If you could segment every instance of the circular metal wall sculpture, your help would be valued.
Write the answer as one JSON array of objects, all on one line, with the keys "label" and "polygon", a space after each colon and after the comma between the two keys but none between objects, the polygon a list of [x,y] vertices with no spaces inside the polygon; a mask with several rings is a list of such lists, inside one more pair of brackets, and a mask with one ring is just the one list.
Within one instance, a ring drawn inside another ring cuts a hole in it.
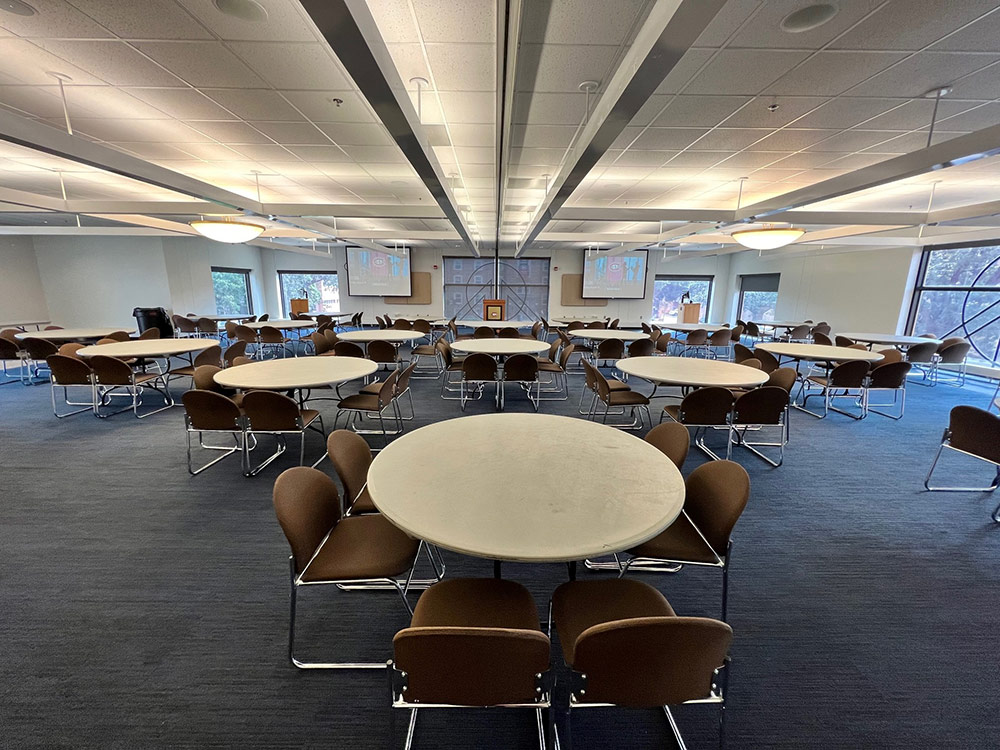
[{"label": "circular metal wall sculpture", "polygon": [[990,270],[1000,266],[1000,255],[983,267],[966,292],[962,307],[962,319],[961,326],[949,333],[961,333],[970,343],[973,350],[986,360],[996,364],[1000,361],[1000,336],[998,336],[995,344],[987,345],[987,341],[992,337],[988,334],[982,334],[988,327],[1000,321],[1000,310],[987,314],[1000,306],[1000,298],[993,302],[983,309],[976,312],[969,311],[971,294],[997,292],[997,288],[992,285],[984,285],[977,288],[983,278]]},{"label": "circular metal wall sculpture", "polygon": [[[492,297],[494,286],[494,273],[499,273],[501,296],[505,296],[507,303],[507,318],[512,320],[523,319],[535,320],[542,316],[530,306],[527,298],[529,285],[517,266],[502,260],[497,263],[492,260],[482,263],[470,271],[465,284],[466,300],[456,317],[461,317],[466,310],[479,315],[482,300]],[[474,277],[480,274],[489,277],[489,281],[473,282]]]}]

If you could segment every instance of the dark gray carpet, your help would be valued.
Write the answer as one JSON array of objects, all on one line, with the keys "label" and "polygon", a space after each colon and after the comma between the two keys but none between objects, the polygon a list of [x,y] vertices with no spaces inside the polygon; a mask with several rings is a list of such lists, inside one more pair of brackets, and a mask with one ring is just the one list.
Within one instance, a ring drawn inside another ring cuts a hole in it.
[{"label": "dark gray carpet", "polygon": [[[286,663],[287,549],[269,500],[274,477],[293,460],[280,461],[256,479],[243,479],[235,459],[192,479],[185,471],[180,409],[138,421],[126,413],[104,422],[85,415],[57,422],[49,411],[47,386],[0,388],[3,499],[0,505],[0,746],[14,748],[309,748],[386,746],[389,709],[384,674],[377,672],[300,672]],[[729,611],[736,636],[729,708],[729,748],[978,748],[999,746],[997,641],[1000,618],[1000,529],[988,517],[999,497],[924,493],[920,484],[953,404],[987,402],[985,390],[911,387],[907,414],[901,424],[874,416],[859,424],[837,414],[822,422],[796,412],[785,465],[774,470],[748,454],[738,455],[753,479],[752,501],[737,528]],[[309,658],[385,659],[392,634],[407,621],[393,594],[307,590],[301,600],[301,641]],[[531,747],[534,734],[530,713],[466,710],[422,715],[417,737],[418,747]],[[670,748],[665,720],[655,712],[604,710],[576,713],[575,747]],[[720,599],[717,572],[687,570],[652,579],[682,615],[716,615]],[[509,565],[504,574],[531,587],[541,609],[566,572],[562,566]],[[694,706],[677,711],[691,748],[715,747],[714,709]],[[433,381],[417,381],[418,423],[461,416],[456,402],[440,402]],[[446,553],[449,576],[491,575],[491,563]],[[315,435],[307,447],[307,461],[323,451]],[[568,414],[568,404],[549,402],[543,410]],[[976,478],[991,479],[987,466],[972,466]],[[703,460],[693,450],[686,472]]]}]

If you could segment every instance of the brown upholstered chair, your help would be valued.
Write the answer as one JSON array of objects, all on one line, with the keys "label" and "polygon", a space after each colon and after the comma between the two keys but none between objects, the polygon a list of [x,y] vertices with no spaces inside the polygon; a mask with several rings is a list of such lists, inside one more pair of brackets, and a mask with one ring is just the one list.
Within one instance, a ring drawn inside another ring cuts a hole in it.
[{"label": "brown upholstered chair", "polygon": [[412,330],[412,325],[409,320],[401,319],[396,319],[391,325],[390,327],[395,330],[402,330],[407,331]]},{"label": "brown upholstered chair", "polygon": [[330,477],[312,467],[295,467],[285,471],[275,480],[273,502],[277,518],[290,546],[290,579],[291,587],[288,655],[292,664],[301,669],[370,668],[385,669],[386,661],[372,663],[350,662],[303,662],[296,657],[294,645],[298,588],[309,585],[385,583],[397,591],[407,612],[413,614],[406,597],[409,581],[420,544],[379,514],[342,517],[337,486]]},{"label": "brown upholstered chair", "polygon": [[783,341],[796,342],[808,342],[810,335],[811,326],[803,324],[789,329],[785,335],[781,337]]},{"label": "brown upholstered chair", "polygon": [[548,731],[542,712],[551,706],[552,686],[549,669],[551,643],[539,627],[537,607],[530,592],[520,584],[502,579],[451,579],[432,586],[420,596],[409,627],[398,632],[393,640],[394,658],[389,667],[392,709],[410,711],[407,735],[407,750],[414,736],[419,710],[448,707],[497,707],[529,709],[535,711],[539,748],[545,750]]},{"label": "brown upholstered chair", "polygon": [[627,357],[652,356],[655,352],[655,342],[649,338],[644,339],[638,339],[630,342],[627,348]]},{"label": "brown upholstered chair", "polygon": [[[989,412],[969,405],[960,405],[952,408],[948,427],[944,431],[940,444],[924,483],[926,489],[934,491],[950,491],[993,492],[1000,483],[1000,417]],[[931,486],[931,478],[945,448],[978,459],[994,466],[996,471],[992,484],[984,487],[956,486]],[[993,514],[993,520],[1000,523],[1000,506]]]},{"label": "brown upholstered chair", "polygon": [[840,335],[835,335],[835,345],[843,347],[850,347],[856,343],[853,339]]},{"label": "brown upholstered chair", "polygon": [[[939,347],[932,369],[932,384],[945,383],[959,388],[965,384],[967,365],[967,357],[971,349],[971,344],[963,339],[946,339]],[[944,371],[953,373],[953,377],[943,381],[941,375]],[[945,364],[953,367],[942,368]]]},{"label": "brown upholstered chair", "polygon": [[708,351],[708,332],[704,329],[698,329],[688,333],[684,339],[679,339],[678,343],[681,347],[681,356],[685,356],[690,353],[693,357],[702,351]]},{"label": "brown upholstered chair", "polygon": [[768,386],[775,386],[783,388],[789,395],[797,379],[797,373],[794,368],[786,367],[782,367],[774,370],[769,373],[769,378],[765,385]]},{"label": "brown upholstered chair", "polygon": [[489,338],[495,338],[496,333],[494,329],[488,326],[481,326],[474,329],[472,338],[476,339]]},{"label": "brown upholstered chair", "polygon": [[24,333],[24,330],[19,328],[6,328],[1,330],[0,331],[0,338],[3,338],[17,345],[20,341],[15,337],[19,334]]},{"label": "brown upholstered chair", "polygon": [[[187,468],[191,475],[196,475],[235,453],[239,452],[241,456],[241,465],[246,454],[243,450],[245,421],[240,409],[232,399],[221,393],[197,387],[182,394],[182,400],[185,410],[185,420]],[[192,462],[192,436],[196,433],[198,437],[198,447],[204,450],[221,451],[221,455],[198,468],[194,468]],[[204,441],[204,433],[232,435],[234,446],[220,446],[209,444]],[[218,367],[206,365],[208,369],[219,371]]]},{"label": "brown upholstered chair", "polygon": [[219,338],[219,330],[217,321],[206,317],[201,317],[196,322],[197,333],[200,337],[209,338]]},{"label": "brown upholstered chair", "polygon": [[516,339],[522,338],[517,328],[511,327],[505,327],[500,329],[497,333],[497,338]]},{"label": "brown upholstered chair", "polygon": [[[612,388],[612,381],[603,375],[598,368],[585,364],[591,371],[596,384],[596,396],[590,417],[596,421],[598,414],[598,404],[604,404],[604,412],[600,415],[602,423],[621,429],[631,430],[643,428],[644,424],[642,417],[644,412],[650,425],[652,421],[649,412],[649,399],[644,395],[630,389],[626,384],[624,388],[616,386]],[[608,417],[618,406],[623,410],[628,409],[632,417],[632,421],[627,423],[608,423]]]},{"label": "brown upholstered chair", "polygon": [[548,337],[541,335],[546,327],[542,320],[533,322],[529,334],[521,334],[520,338],[531,340],[544,340]]},{"label": "brown upholstered chair", "polygon": [[708,339],[707,350],[709,356],[716,359],[728,360],[732,358],[732,351],[730,347],[732,338],[732,331],[727,328],[723,328],[712,333]]},{"label": "brown upholstered chair", "polygon": [[149,328],[139,334],[137,338],[139,340],[155,340],[161,338],[161,331],[157,328]]},{"label": "brown upholstered chair", "polygon": [[584,326],[588,329],[600,329],[602,330],[607,328],[607,321],[596,320],[588,323]]},{"label": "brown upholstered chair", "polygon": [[[871,365],[865,361],[847,361],[835,366],[827,376],[811,375],[803,381],[803,396],[801,410],[819,418],[825,418],[831,410],[857,420],[863,419],[867,415],[866,392],[866,380]],[[856,414],[837,408],[832,405],[836,398],[854,398],[858,403],[860,411]],[[805,408],[809,397],[821,397],[824,402],[824,413],[812,412]],[[808,391],[818,389],[818,393]]]},{"label": "brown upholstered chair", "polygon": [[252,363],[253,361],[250,357],[246,356],[237,356],[233,358],[230,366],[238,366]]},{"label": "brown upholstered chair", "polygon": [[375,318],[378,325],[379,329],[385,329],[388,327],[384,318],[381,316],[376,315]]},{"label": "brown upholstered chair", "polygon": [[621,576],[626,575],[630,569],[649,572],[674,572],[676,564],[718,568],[722,574],[721,620],[726,621],[728,609],[728,578],[732,547],[732,531],[746,507],[750,494],[750,479],[745,469],[737,463],[725,460],[706,463],[696,468],[687,478],[684,504],[681,513],[669,527],[652,539],[628,551],[628,557],[622,561]]},{"label": "brown upholstered chair", "polygon": [[79,359],[77,353],[80,349],[85,347],[87,345],[76,342],[68,342],[59,346],[57,352],[59,355],[71,357]]},{"label": "brown upholstered chair", "polygon": [[711,458],[720,459],[704,442],[710,430],[725,428],[728,435],[729,427],[729,419],[734,399],[732,392],[724,387],[699,388],[686,395],[680,404],[667,404],[661,414],[661,423],[664,415],[692,430],[694,444]]},{"label": "brown upholstered chair", "polygon": [[435,345],[441,359],[443,370],[440,394],[443,400],[461,400],[461,396],[448,396],[447,393],[461,393],[461,386],[455,387],[456,383],[453,379],[453,375],[462,373],[462,360],[456,360],[450,345],[446,339],[440,337]]},{"label": "brown upholstered chair", "polygon": [[351,430],[340,429],[332,431],[327,439],[327,453],[342,484],[345,494],[345,515],[357,515],[375,513],[379,512],[368,492],[367,483],[368,470],[372,462],[371,448],[365,439]]},{"label": "brown upholstered chair", "polygon": [[258,338],[258,353],[262,358],[267,351],[275,352],[273,356],[278,356],[279,351],[282,358],[288,356],[288,344],[292,343],[292,339],[285,337],[283,333],[277,328],[270,326],[263,326],[259,329]]},{"label": "brown upholstered chair", "polygon": [[197,323],[189,317],[179,315],[175,315],[173,319],[175,331],[175,336],[180,337],[195,337],[199,335]]},{"label": "brown upholstered chair", "polygon": [[43,367],[47,369],[46,361],[48,357],[58,353],[58,347],[50,341],[34,337],[27,337],[20,340],[18,345],[22,353],[24,365],[27,369],[27,375],[26,382],[43,376],[40,371]]},{"label": "brown upholstered chair", "polygon": [[748,359],[757,358],[755,352],[747,347],[739,343],[735,343],[733,346],[733,352],[734,354],[733,361],[738,364]]},{"label": "brown upholstered chair", "polygon": [[460,397],[461,407],[464,411],[469,400],[482,398],[485,392],[486,385],[490,383],[494,384],[496,391],[495,397],[498,405],[500,386],[498,381],[497,362],[492,356],[481,353],[474,353],[466,356],[462,363],[462,378],[460,382]]},{"label": "brown upholstered chair", "polygon": [[[866,407],[869,412],[892,418],[897,420],[903,418],[905,407],[905,387],[907,380],[907,376],[912,366],[910,363],[901,360],[880,364],[870,371],[866,391]],[[892,395],[892,401],[888,403],[871,403],[872,392],[889,391]],[[881,411],[872,406],[897,409],[896,413]]]},{"label": "brown upholstered chair", "polygon": [[332,350],[332,346],[328,341],[323,333],[317,331],[309,335],[308,339],[312,344],[314,355],[322,355]]},{"label": "brown upholstered chair", "polygon": [[237,406],[241,406],[242,402],[243,394],[239,393],[234,389],[224,387],[218,384],[215,379],[215,375],[223,370],[216,365],[202,365],[195,368],[192,378],[192,385],[193,389],[208,390],[223,395],[232,400]]},{"label": "brown upholstered chair", "polygon": [[[567,371],[569,360],[575,351],[575,346],[571,344],[564,344],[561,339],[557,338],[551,343],[549,357],[538,357],[539,373],[551,373],[550,388],[542,388],[541,393],[551,393],[556,395],[548,396],[539,396],[539,401],[554,400],[569,400],[569,385]],[[553,360],[557,351],[559,357]]]},{"label": "brown upholstered chair", "polygon": [[[527,354],[515,354],[507,358],[503,366],[502,379],[499,384],[500,392],[499,396],[501,410],[506,403],[506,383],[518,383],[526,394],[535,411],[537,411],[540,397],[540,383],[538,362],[534,356]],[[531,394],[534,387],[534,396]]]},{"label": "brown upholstered chair", "polygon": [[668,355],[672,343],[676,343],[673,338],[672,334],[668,332],[661,332],[659,335],[655,336],[655,344],[656,352],[663,355]]},{"label": "brown upholstered chair", "polygon": [[812,343],[818,345],[832,346],[834,343],[827,334],[814,329],[811,335]]},{"label": "brown upholstered chair", "polygon": [[253,345],[255,352],[259,350],[259,344],[256,331],[248,326],[242,325],[238,325],[235,330],[236,337],[237,341],[243,343],[245,347],[244,353],[236,356],[252,356],[246,349]]},{"label": "brown upholstered chair", "polygon": [[[590,418],[595,412],[597,401],[597,370],[591,363],[581,359],[585,377],[585,385],[581,392],[581,398],[578,407],[578,413],[586,415]],[[631,390],[627,384],[619,380],[613,378],[607,380],[609,389],[613,391],[626,391]],[[584,402],[589,393],[590,399],[590,406],[584,410]],[[625,413],[621,409],[618,413]],[[564,354],[567,349],[564,347]],[[566,359],[568,365],[568,355]],[[570,344],[566,346],[574,346]]]},{"label": "brown upholstered chair", "polygon": [[303,409],[291,398],[283,394],[267,391],[251,391],[243,395],[241,406],[246,416],[246,446],[249,438],[264,434],[274,435],[277,444],[275,452],[261,462],[256,467],[252,467],[249,454],[249,447],[245,448],[245,463],[244,472],[247,477],[256,475],[285,452],[287,447],[286,436],[298,434],[300,438],[299,465],[305,464],[305,433],[309,429],[319,432],[325,440],[325,431],[322,417],[318,411],[310,409]]},{"label": "brown upholstered chair", "polygon": [[[742,446],[773,466],[778,467],[783,463],[783,450],[788,438],[788,412],[790,401],[789,392],[780,386],[764,386],[742,393],[735,401],[730,422],[729,445],[727,449],[727,458],[731,458],[733,446]],[[754,434],[758,434],[767,428],[778,428],[779,436],[776,441],[748,440],[748,431],[753,430]],[[778,448],[778,456],[776,460],[764,454],[759,447]]]},{"label": "brown upholstered chair", "polygon": [[[0,332],[0,366],[5,380],[0,381],[0,385],[4,385],[16,383],[26,384],[30,383],[30,372],[27,365],[27,354],[22,348],[19,341],[14,337],[14,333],[21,333],[16,329],[6,329]],[[17,373],[15,377],[11,372],[11,363],[16,363]]]},{"label": "brown upholstered chair", "polygon": [[904,353],[897,349],[892,348],[888,349],[883,349],[876,352],[883,356],[883,359],[877,364],[879,366],[896,362],[901,362],[905,360]]},{"label": "brown upholstered chair", "polygon": [[115,331],[108,334],[105,338],[110,339],[117,342],[125,342],[130,340],[130,336],[127,331],[121,330],[123,331]]},{"label": "brown upholstered chair", "polygon": [[732,629],[724,622],[707,618],[678,616],[664,596],[650,585],[634,580],[568,581],[555,590],[550,607],[566,664],[572,669],[569,687],[568,715],[559,737],[559,746],[569,750],[573,712],[582,708],[614,706],[663,709],[679,749],[686,746],[670,707],[687,703],[716,704],[720,710],[720,748],[724,743],[725,700]]},{"label": "brown upholstered chair", "polygon": [[335,331],[327,329],[322,333],[327,342],[328,346],[328,351],[332,351],[335,350],[336,345],[339,341],[339,337],[337,335]]},{"label": "brown upholstered chair", "polygon": [[751,357],[740,362],[741,365],[749,367],[753,369],[762,370],[762,364],[760,360],[754,357]]},{"label": "brown upholstered chair", "polygon": [[[375,340],[367,343],[366,350],[366,357],[384,369],[394,369],[399,365],[398,350],[390,341]],[[397,328],[394,330],[401,330]]]},{"label": "brown upholstered chair", "polygon": [[220,345],[213,345],[198,353],[193,359],[192,364],[170,370],[166,374],[166,382],[169,386],[170,379],[174,377],[189,377],[193,378],[197,367],[209,365],[221,368],[222,364],[222,350]]},{"label": "brown upholstered chair", "polygon": [[645,435],[645,440],[663,453],[676,465],[678,469],[682,469],[689,451],[690,441],[690,435],[686,427],[676,422],[665,422],[654,427]]},{"label": "brown upholstered chair", "polygon": [[753,342],[760,340],[763,337],[758,324],[754,322],[747,321],[745,325],[745,336]]},{"label": "brown upholstered chair", "polygon": [[243,341],[236,341],[226,348],[223,354],[223,362],[226,367],[232,366],[234,361],[238,357],[246,357],[247,342]]},{"label": "brown upholstered chair", "polygon": [[[443,333],[431,343],[415,345],[411,348],[410,359],[416,366],[413,377],[420,379],[435,379],[441,377],[444,370],[443,361],[437,343],[446,335]],[[421,366],[421,362],[426,358],[430,358],[434,361],[432,367]]]},{"label": "brown upholstered chair", "polygon": [[[124,360],[102,355],[89,357],[88,362],[93,371],[96,394],[95,414],[101,418],[106,418],[130,409],[140,419],[170,408],[175,404],[168,391],[164,373],[137,373]],[[164,406],[142,414],[138,413],[145,390],[155,390],[164,400]],[[108,405],[111,399],[117,397],[125,397],[131,401],[123,408],[110,412],[102,412],[101,407]]]},{"label": "brown upholstered chair", "polygon": [[599,341],[594,358],[594,364],[599,368],[603,362],[605,367],[610,363],[613,365],[616,361],[624,357],[625,349],[624,342],[617,339],[609,339]]},{"label": "brown upholstered chair", "polygon": [[[335,430],[342,415],[344,419],[344,426],[362,434],[381,435],[386,445],[390,436],[401,433],[404,427],[398,405],[395,398],[397,381],[401,372],[395,368],[378,386],[377,392],[360,392],[341,399],[338,403],[338,411],[333,424]],[[356,424],[367,415],[372,415],[378,420],[380,429],[359,429]],[[386,410],[391,410],[390,418],[395,422],[394,430],[387,430],[385,422]]]},{"label": "brown upholstered chair", "polygon": [[[49,371],[53,414],[58,418],[63,418],[89,411],[93,413],[96,411],[96,399],[93,374],[91,367],[79,357],[60,354],[49,355],[46,361]],[[56,393],[57,389],[61,390],[63,405],[68,406],[78,406],[82,408],[60,413],[57,406]],[[70,400],[70,389],[85,394],[86,400],[79,402]]]},{"label": "brown upholstered chair", "polygon": [[340,356],[360,358],[365,358],[365,351],[361,346],[354,342],[339,340],[334,346],[334,352],[336,356]]},{"label": "brown upholstered chair", "polygon": [[731,329],[730,342],[734,345],[737,343],[741,342],[743,334],[745,330],[745,322],[737,321],[736,325]]}]

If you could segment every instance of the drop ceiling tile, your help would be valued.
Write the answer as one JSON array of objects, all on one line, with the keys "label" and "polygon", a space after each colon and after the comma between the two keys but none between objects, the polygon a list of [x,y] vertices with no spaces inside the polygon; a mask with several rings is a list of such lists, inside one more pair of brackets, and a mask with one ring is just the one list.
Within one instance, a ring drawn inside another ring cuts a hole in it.
[{"label": "drop ceiling tile", "polygon": [[758,168],[766,166],[786,156],[786,152],[746,151],[733,154],[721,153],[719,160],[722,166],[726,167],[750,169]]},{"label": "drop ceiling tile", "polygon": [[117,142],[204,142],[212,140],[176,120],[137,120],[110,118],[93,119],[85,118],[74,118],[74,131],[102,140]]},{"label": "drop ceiling tile", "polygon": [[479,126],[456,124],[454,125],[449,125],[450,134],[455,146],[481,147],[495,147],[495,133],[492,125],[484,126]]},{"label": "drop ceiling tile", "polygon": [[237,42],[230,44],[230,48],[275,88],[298,90],[326,90],[353,89],[352,84],[328,50],[319,44],[288,44],[268,42]]},{"label": "drop ceiling tile", "polygon": [[605,84],[613,71],[612,65],[616,58],[617,47],[580,45],[547,45],[540,48],[536,45],[522,45],[522,53],[528,59],[537,59],[537,67],[533,90],[540,92],[579,92],[580,83],[591,79]]},{"label": "drop ceiling tile", "polygon": [[887,154],[849,154],[828,163],[830,167],[838,169],[855,170],[864,168],[893,157]]},{"label": "drop ceiling tile", "polygon": [[773,131],[764,129],[717,128],[710,131],[691,145],[692,150],[725,151],[737,151],[748,147],[765,137]]},{"label": "drop ceiling tile", "polygon": [[529,4],[525,6],[525,16],[522,22],[522,43],[544,43],[550,45],[576,45],[583,39],[594,45],[619,45],[626,39],[633,25],[644,13],[643,0],[617,0],[612,3],[595,3],[588,0],[563,0],[562,2]]},{"label": "drop ceiling tile", "polygon": [[[770,0],[757,6],[756,11],[738,31],[737,35],[730,41],[731,45],[748,48],[773,48],[815,50],[823,47],[864,18],[874,4],[859,2],[838,3],[837,13],[831,20],[812,30],[790,33],[781,29],[781,22],[789,14],[803,7],[803,0]],[[742,8],[747,8],[751,4],[743,1]],[[727,5],[719,15],[724,15],[728,9]],[[890,45],[887,49],[897,49]]]},{"label": "drop ceiling tile", "polygon": [[381,125],[373,123],[327,123],[319,126],[322,131],[339,145],[393,146],[393,141]]},{"label": "drop ceiling tile", "polygon": [[492,124],[495,120],[495,97],[494,93],[478,92],[470,92],[456,93],[442,92],[437,95],[440,99],[444,117],[449,124],[457,123],[474,124]]},{"label": "drop ceiling tile", "polygon": [[514,125],[511,131],[511,141],[515,146],[549,148],[565,148],[572,140],[577,130],[575,126]]},{"label": "drop ceiling tile", "polygon": [[329,138],[318,127],[308,123],[276,122],[266,122],[254,121],[253,126],[278,143],[285,145],[329,145]]},{"label": "drop ceiling tile", "polygon": [[621,153],[614,159],[609,161],[608,166],[644,166],[657,167],[662,165],[679,152],[675,151],[646,151],[634,149],[629,149]]},{"label": "drop ceiling tile", "polygon": [[876,131],[855,129],[841,132],[823,140],[809,147],[807,151],[830,152],[838,152],[838,153],[859,151],[868,148],[877,149],[877,145],[904,134],[899,131]]},{"label": "drop ceiling tile", "polygon": [[904,99],[850,97],[839,97],[831,100],[817,110],[796,121],[794,126],[804,128],[830,128],[839,129],[852,127],[891,110],[908,102]]},{"label": "drop ceiling tile", "polygon": [[[666,75],[654,94],[659,95],[680,93],[712,58],[716,51],[709,49],[692,48],[687,51],[670,71]],[[697,93],[692,90],[685,93]],[[707,92],[711,93],[723,93],[721,92]]]},{"label": "drop ceiling tile", "polygon": [[905,57],[905,53],[877,52],[843,52],[821,51],[790,72],[783,76],[765,90],[765,94],[782,95],[833,96],[839,95],[869,77],[877,74]]},{"label": "drop ceiling tile", "polygon": [[648,128],[636,139],[632,147],[641,150],[677,150],[686,148],[691,145],[694,141],[707,132],[703,129],[687,128]]},{"label": "drop ceiling tile", "polygon": [[[722,50],[692,81],[684,93],[693,94],[740,94],[755,95],[781,77],[806,58],[808,53],[800,51],[744,50]],[[776,93],[794,93],[785,91]]]},{"label": "drop ceiling tile", "polygon": [[0,86],[0,105],[38,117],[57,118],[63,115],[62,101],[58,94],[58,88],[53,89],[49,87],[34,87],[19,85]]},{"label": "drop ceiling tile", "polygon": [[[943,86],[990,64],[1000,62],[1000,56],[986,56],[975,54],[944,52],[924,52],[919,53],[850,90],[850,95],[875,96],[920,97],[933,88]],[[1000,71],[1000,67],[995,67],[990,70],[995,78]]]},{"label": "drop ceiling tile", "polygon": [[834,134],[838,131],[831,130],[805,129],[784,129],[773,133],[751,147],[751,151],[796,151],[806,148]]},{"label": "drop ceiling tile", "polygon": [[352,159],[363,165],[369,162],[378,163],[396,163],[401,161],[405,161],[401,151],[395,146],[346,146],[344,149]]},{"label": "drop ceiling tile", "polygon": [[10,37],[0,39],[0,83],[18,84],[22,83],[48,86],[57,82],[47,73],[54,71],[66,74],[71,78],[71,85],[99,85],[105,83],[99,78],[26,40]]},{"label": "drop ceiling tile", "polygon": [[905,0],[905,2],[892,2],[881,7],[870,19],[850,30],[832,44],[832,48],[857,49],[918,50],[940,39],[948,32],[973,21],[981,15],[996,8],[994,0],[964,0],[960,3],[948,3],[946,14],[942,15],[942,6],[939,0]]},{"label": "drop ceiling tile", "polygon": [[584,120],[586,101],[584,94],[578,93],[516,93],[512,118],[512,122],[542,125],[576,125]]},{"label": "drop ceiling tile", "polygon": [[[335,90],[322,92],[314,91],[291,91],[285,90],[280,93],[307,118],[315,123],[338,122],[373,122],[375,119],[367,103],[357,92],[348,90]],[[342,100],[340,104],[336,104],[336,99]]]},{"label": "drop ceiling tile", "polygon": [[176,144],[158,143],[144,143],[125,142],[121,143],[110,143],[111,146],[143,159],[156,160],[181,160],[190,158],[190,154],[178,148]]},{"label": "drop ceiling tile", "polygon": [[14,35],[26,38],[38,39],[47,38],[75,39],[82,38],[90,39],[111,38],[112,34],[85,14],[70,4],[61,0],[31,0],[31,4],[38,12],[31,16],[22,16],[11,13],[4,13],[0,19],[0,27]]},{"label": "drop ceiling tile", "polygon": [[189,84],[199,87],[265,88],[265,82],[235,55],[219,42],[142,42],[135,44],[139,49]]},{"label": "drop ceiling tile", "polygon": [[193,128],[209,137],[209,139],[232,145],[241,144],[268,144],[272,143],[271,139],[264,135],[249,124],[239,121],[189,121],[188,124]]},{"label": "drop ceiling tile", "polygon": [[949,96],[954,98],[973,99],[994,99],[1000,97],[1000,76],[995,66],[962,78],[954,83],[953,91]]},{"label": "drop ceiling tile", "polygon": [[[727,127],[756,128],[780,128],[795,122],[797,126],[800,119],[816,108],[824,104],[828,99],[824,97],[776,96],[762,96],[756,98],[748,104],[737,111],[723,123]],[[771,112],[768,107],[777,104],[777,109]]]},{"label": "drop ceiling tile", "polygon": [[446,2],[439,0],[415,0],[413,5],[424,40],[428,42],[463,42],[496,43],[496,3],[492,0],[464,0],[460,3]]},{"label": "drop ceiling tile", "polygon": [[176,147],[196,158],[217,163],[218,168],[231,172],[239,171],[245,174],[250,174],[251,167],[239,168],[235,166],[242,161],[240,152],[218,143],[178,143]]},{"label": "drop ceiling tile", "polygon": [[426,44],[425,49],[433,74],[433,83],[439,91],[496,91],[496,62],[495,49],[493,45],[447,44]]},{"label": "drop ceiling tile", "polygon": [[694,127],[711,127],[724,122],[728,125],[727,119],[750,101],[751,97],[733,96],[713,96],[681,95],[675,97],[666,105],[666,109],[651,123],[655,126]]},{"label": "drop ceiling tile", "polygon": [[210,97],[220,105],[242,119],[268,121],[303,121],[303,116],[277,92],[267,89],[204,89],[203,93]]},{"label": "drop ceiling tile", "polygon": [[973,131],[1000,124],[1000,104],[993,102],[973,106],[958,114],[944,118],[939,115],[938,126],[951,131]]},{"label": "drop ceiling tile", "polygon": [[664,166],[667,168],[703,168],[711,166],[720,161],[720,153],[723,157],[729,154],[725,152],[701,151],[685,151],[670,159]]},{"label": "drop ceiling tile", "polygon": [[455,147],[454,152],[458,159],[459,164],[493,164],[495,160],[495,150],[491,148],[461,147]]},{"label": "drop ceiling tile", "polygon": [[213,3],[200,0],[178,0],[182,5],[215,34],[224,40],[253,40],[286,42],[315,41],[315,36],[310,25],[304,18],[304,12],[297,2],[281,2],[271,1],[262,3],[267,13],[267,19],[260,21],[247,21],[222,13]]},{"label": "drop ceiling tile", "polygon": [[[958,30],[931,46],[931,50],[968,51],[975,52],[994,48],[1000,32],[1000,13],[994,12],[964,28]],[[996,5],[992,1],[989,5]]]},{"label": "drop ceiling tile", "polygon": [[279,145],[272,144],[268,142],[267,144],[232,144],[232,148],[245,157],[251,160],[266,161],[280,161],[293,158],[288,150]]},{"label": "drop ceiling tile", "polygon": [[411,13],[409,0],[380,0],[380,2],[368,4],[368,7],[378,28],[379,34],[387,46],[405,43],[417,43],[420,37],[413,14]]},{"label": "drop ceiling tile", "polygon": [[213,38],[205,28],[173,0],[144,0],[138,3],[133,0],[72,0],[71,4],[116,35],[124,39],[179,39],[196,40]]},{"label": "drop ceiling tile", "polygon": [[109,41],[37,40],[36,45],[70,63],[87,71],[96,77],[112,85],[137,86],[178,86],[182,83],[174,76],[123,42]]},{"label": "drop ceiling tile", "polygon": [[793,154],[773,164],[773,168],[788,169],[814,169],[820,167],[836,158],[837,154],[818,152],[803,152]]},{"label": "drop ceiling tile", "polygon": [[[124,88],[120,90],[148,104],[164,114],[180,120],[233,120],[235,116],[195,89],[187,88]],[[80,95],[84,94],[84,90],[80,88]]]}]

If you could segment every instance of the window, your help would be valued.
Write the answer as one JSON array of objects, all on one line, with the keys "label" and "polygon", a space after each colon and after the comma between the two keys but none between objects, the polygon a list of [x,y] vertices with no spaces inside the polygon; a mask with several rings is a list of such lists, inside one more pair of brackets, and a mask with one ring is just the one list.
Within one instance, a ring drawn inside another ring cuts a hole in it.
[{"label": "window", "polygon": [[[500,260],[499,297],[507,300],[506,311],[508,319],[536,319],[547,316],[549,292],[549,258],[508,258]],[[445,317],[476,318],[482,316],[482,301],[494,297],[495,261],[491,259],[477,259],[444,257],[443,262],[443,296]]]},{"label": "window", "polygon": [[973,347],[969,354],[969,362],[988,365],[1000,360],[1000,246],[994,245],[944,246],[925,249],[922,256],[908,322],[908,331],[912,334],[932,333],[938,338],[960,336],[969,340]]},{"label": "window", "polygon": [[250,270],[224,267],[212,267],[211,270],[217,315],[244,315],[248,317],[253,315],[253,311],[250,280]]},{"label": "window", "polygon": [[651,319],[656,322],[677,323],[680,312],[680,301],[685,292],[690,293],[691,302],[702,304],[699,322],[708,322],[713,276],[680,276],[658,275],[654,279],[653,300]]},{"label": "window", "polygon": [[738,304],[738,318],[743,321],[764,322],[775,320],[775,310],[777,302],[780,274],[754,274],[740,276],[740,288]]},{"label": "window", "polygon": [[312,313],[340,313],[340,296],[338,274],[334,271],[278,271],[279,288],[283,314],[287,316],[291,311],[291,299],[302,298],[309,299],[308,311]]}]

